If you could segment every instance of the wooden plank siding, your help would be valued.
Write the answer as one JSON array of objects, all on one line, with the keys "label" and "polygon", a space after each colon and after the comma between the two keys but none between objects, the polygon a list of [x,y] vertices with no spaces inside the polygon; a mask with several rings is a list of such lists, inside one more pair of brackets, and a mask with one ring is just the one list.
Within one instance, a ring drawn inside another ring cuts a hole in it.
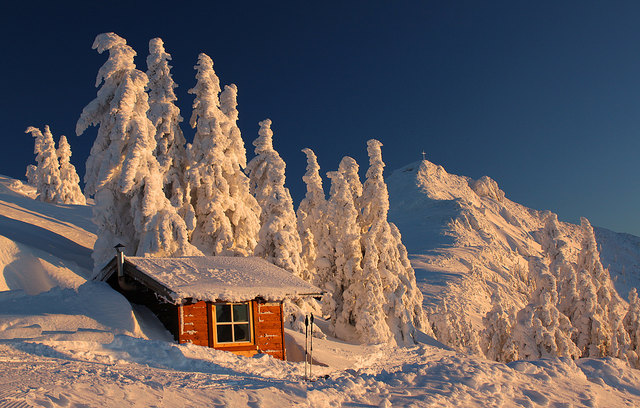
[{"label": "wooden plank siding", "polygon": [[189,343],[223,350],[246,356],[255,355],[258,351],[282,360],[286,359],[284,336],[282,302],[263,302],[251,301],[253,341],[248,344],[215,344],[215,323],[213,314],[215,303],[200,301],[195,303],[185,304],[178,308],[179,328],[178,339],[179,343]]},{"label": "wooden plank siding", "polygon": [[254,329],[255,343],[262,353],[268,354],[278,359],[285,360],[286,356],[284,344],[282,302],[272,302],[260,303],[253,301],[253,307]]},{"label": "wooden plank siding", "polygon": [[191,343],[202,346],[210,347],[209,327],[211,326],[210,319],[208,315],[208,307],[207,302],[201,301],[190,304],[185,304],[179,307],[179,343]]}]

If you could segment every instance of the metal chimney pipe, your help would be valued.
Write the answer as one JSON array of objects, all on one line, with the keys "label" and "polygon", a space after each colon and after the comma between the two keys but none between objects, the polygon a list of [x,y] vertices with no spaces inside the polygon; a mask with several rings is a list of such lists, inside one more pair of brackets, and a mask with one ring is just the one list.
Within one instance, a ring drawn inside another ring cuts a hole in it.
[{"label": "metal chimney pipe", "polygon": [[126,246],[119,244],[114,247],[117,253],[116,255],[117,271],[117,280],[119,285],[122,290],[127,291],[131,291],[136,289],[135,285],[128,282],[127,281],[124,275],[124,256],[123,249]]},{"label": "metal chimney pipe", "polygon": [[123,245],[119,243],[114,247],[116,250],[117,273],[118,279],[119,279],[124,277],[124,255],[123,251],[124,245]]}]

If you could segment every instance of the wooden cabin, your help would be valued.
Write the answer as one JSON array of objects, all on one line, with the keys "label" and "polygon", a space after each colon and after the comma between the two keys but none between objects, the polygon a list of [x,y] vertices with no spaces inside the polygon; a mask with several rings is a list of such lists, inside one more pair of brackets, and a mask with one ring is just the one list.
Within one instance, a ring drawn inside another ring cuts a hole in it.
[{"label": "wooden cabin", "polygon": [[120,251],[100,272],[93,280],[104,281],[121,293],[132,303],[146,306],[158,317],[177,342],[194,344],[232,352],[246,356],[264,353],[280,359],[286,359],[282,304],[284,299],[292,297],[321,296],[321,290],[286,271],[262,259],[255,257],[200,256],[196,257],[162,258],[125,257]]}]

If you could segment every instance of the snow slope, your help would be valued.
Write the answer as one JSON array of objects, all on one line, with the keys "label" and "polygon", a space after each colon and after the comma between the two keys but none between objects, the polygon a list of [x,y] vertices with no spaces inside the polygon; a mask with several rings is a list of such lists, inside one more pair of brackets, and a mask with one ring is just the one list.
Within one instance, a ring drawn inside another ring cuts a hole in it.
[{"label": "snow slope", "polygon": [[[91,271],[90,249],[95,237],[90,220],[90,206],[65,206],[34,202],[32,189],[10,179],[0,176],[0,253],[2,286],[0,290],[0,407],[160,406],[267,407],[303,406],[307,407],[374,406],[485,407],[489,406],[618,407],[640,405],[640,372],[614,359],[542,360],[501,364],[473,355],[453,351],[424,336],[424,344],[409,348],[353,345],[331,339],[314,339],[314,382],[303,381],[304,367],[300,361],[280,361],[265,355],[250,358],[192,345],[178,345],[170,341],[167,332],[143,309],[135,308],[105,284],[86,281]],[[478,247],[454,247],[457,238],[435,221],[424,225],[432,230],[413,232],[440,244],[442,249],[414,257],[416,262],[423,262],[428,267],[421,270],[423,287],[429,289],[424,275],[440,276],[441,289],[464,281],[468,270],[453,271],[449,266],[471,262],[473,251],[482,252]],[[304,334],[287,331],[288,355],[294,360],[302,354]],[[432,219],[448,220],[447,213],[457,208],[454,200],[450,202],[424,201],[440,211]],[[608,256],[619,259],[627,255],[623,246]],[[436,290],[429,290],[430,302],[437,303]],[[521,246],[534,245],[521,236]]]},{"label": "snow slope", "polygon": [[[548,212],[530,209],[508,199],[495,181],[486,176],[476,180],[447,173],[443,167],[425,160],[404,167],[391,173],[387,178],[391,205],[389,217],[399,228],[411,257],[419,285],[425,296],[425,306],[436,323],[445,315],[451,315],[463,323],[458,333],[451,333],[451,341],[457,346],[475,351],[470,343],[482,327],[482,318],[491,307],[490,298],[494,292],[500,293],[507,307],[512,305],[521,308],[534,288],[528,274],[528,260],[533,256],[542,256],[539,234],[544,226],[544,220]],[[631,287],[640,287],[640,238],[627,234],[620,234],[597,227],[595,231],[603,265],[609,268],[617,290],[625,300]],[[560,223],[574,262],[581,244],[582,234],[579,226],[567,223]],[[456,335],[467,339],[455,339]]]}]

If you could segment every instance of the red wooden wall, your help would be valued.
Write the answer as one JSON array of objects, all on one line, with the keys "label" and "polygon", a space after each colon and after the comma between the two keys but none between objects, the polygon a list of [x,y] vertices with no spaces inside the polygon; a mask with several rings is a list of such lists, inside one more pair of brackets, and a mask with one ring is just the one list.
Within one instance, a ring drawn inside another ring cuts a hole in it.
[{"label": "red wooden wall", "polygon": [[209,335],[210,317],[208,316],[210,307],[208,307],[207,302],[201,301],[196,303],[183,305],[178,309],[179,317],[179,343],[191,343],[202,346],[210,347]]},{"label": "red wooden wall", "polygon": [[196,303],[182,305],[178,309],[179,329],[178,338],[179,343],[189,343],[228,351],[247,356],[255,355],[258,351],[283,360],[286,358],[284,340],[282,302],[273,302],[259,303],[252,300],[253,344],[233,345],[214,345],[213,303],[200,301]]},{"label": "red wooden wall", "polygon": [[266,353],[282,360],[286,359],[284,343],[283,323],[282,302],[271,302],[263,303],[253,302],[253,308],[254,329],[255,337],[255,343],[262,353]]}]

